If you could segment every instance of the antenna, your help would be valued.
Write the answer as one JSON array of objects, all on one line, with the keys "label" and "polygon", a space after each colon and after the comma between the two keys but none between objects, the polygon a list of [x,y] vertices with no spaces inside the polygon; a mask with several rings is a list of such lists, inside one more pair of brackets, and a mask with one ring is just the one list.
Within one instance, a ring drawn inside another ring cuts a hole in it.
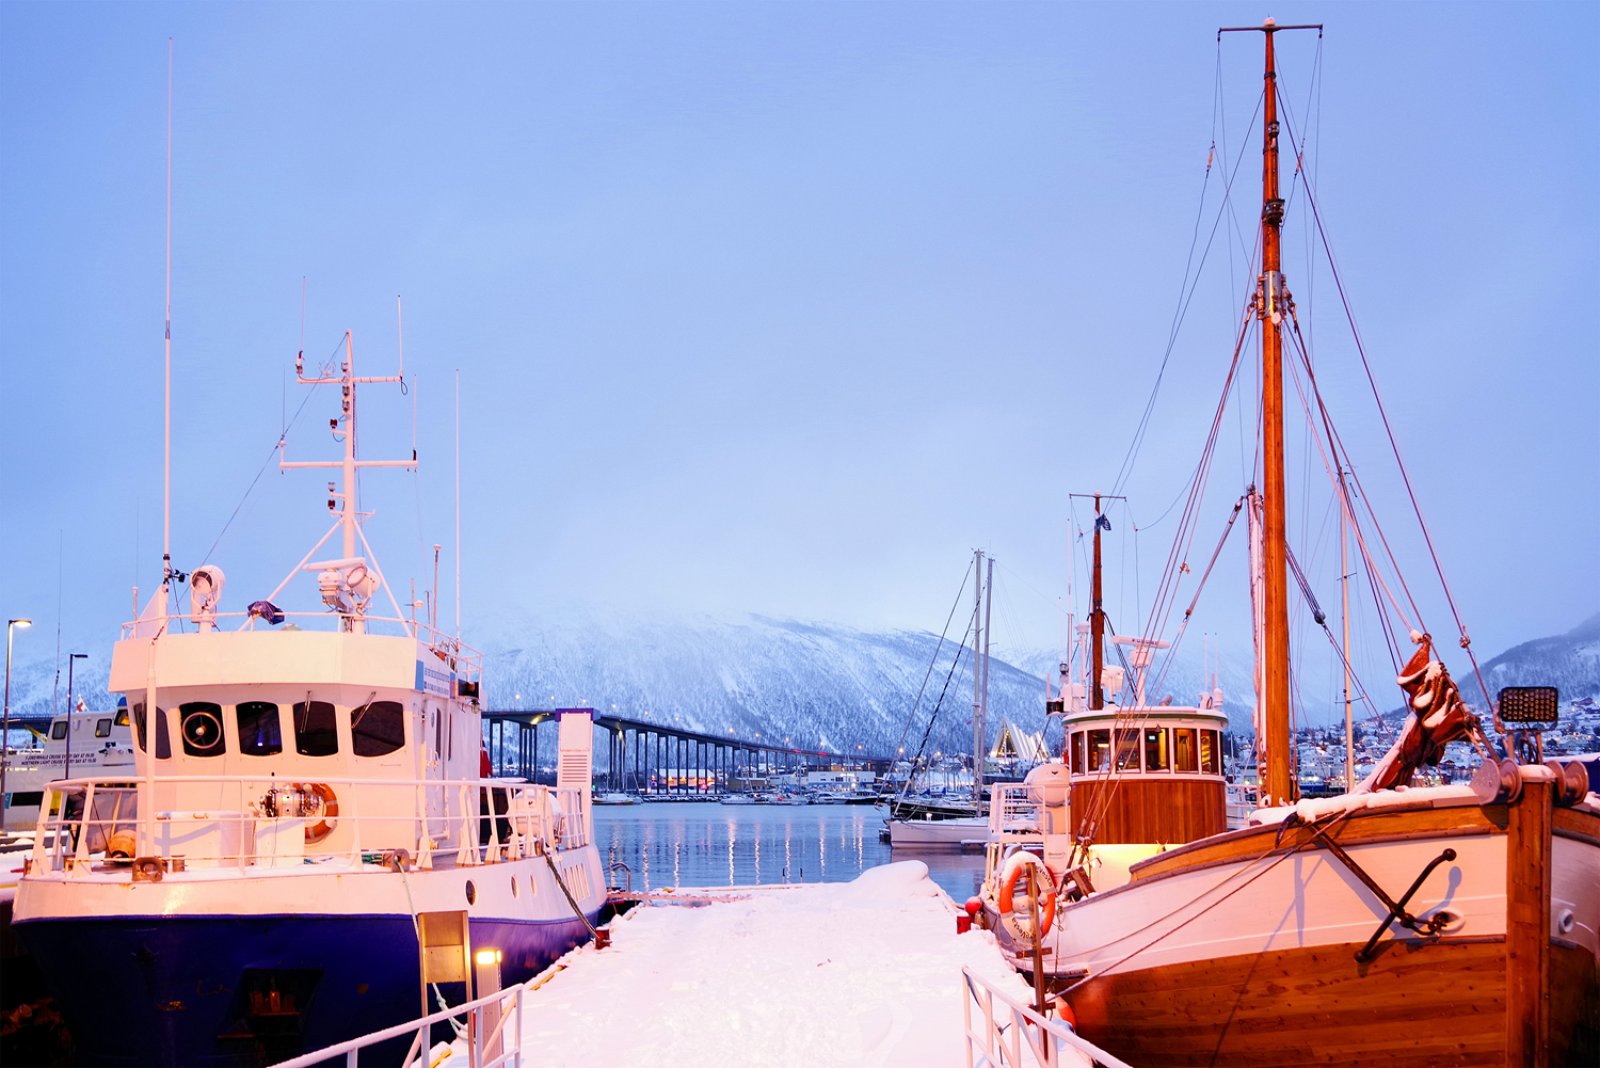
[{"label": "antenna", "polygon": [[172,176],[173,104],[173,39],[169,37],[169,61],[167,95],[166,196],[165,251],[164,428],[163,574],[160,596],[161,600],[160,619],[166,619],[168,582],[172,576],[170,549],[171,507],[171,267]]},{"label": "antenna", "polygon": [[456,639],[460,641],[461,631],[461,615],[460,572],[461,550],[460,523],[460,372],[458,367],[455,372],[455,562],[455,609]]}]

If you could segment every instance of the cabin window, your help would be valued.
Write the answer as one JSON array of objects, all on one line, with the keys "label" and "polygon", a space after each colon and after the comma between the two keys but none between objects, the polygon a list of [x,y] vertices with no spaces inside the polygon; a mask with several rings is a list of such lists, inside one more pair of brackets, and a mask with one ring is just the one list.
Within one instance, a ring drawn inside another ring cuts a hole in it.
[{"label": "cabin window", "polygon": [[52,740],[60,740],[66,737],[68,724],[65,718],[52,723],[50,733]]},{"label": "cabin window", "polygon": [[[158,707],[155,718],[155,755],[157,759],[166,759],[172,756],[166,718],[163,710]],[[141,703],[133,706],[133,717],[137,744],[141,751],[146,751],[145,722],[145,706]]]},{"label": "cabin window", "polygon": [[268,756],[280,754],[283,748],[278,705],[270,702],[248,701],[236,705],[236,721],[242,754],[250,756]]},{"label": "cabin window", "polygon": [[1180,728],[1174,730],[1175,742],[1175,770],[1179,772],[1195,772],[1199,770],[1197,746],[1197,731],[1192,728]]},{"label": "cabin window", "polygon": [[330,703],[321,701],[298,702],[294,706],[294,720],[296,751],[300,756],[329,756],[338,753],[338,745],[334,706]]},{"label": "cabin window", "polygon": [[1201,771],[1210,774],[1221,774],[1220,749],[1217,732],[1213,730],[1200,730],[1200,745]]},{"label": "cabin window", "polygon": [[180,705],[180,730],[184,751],[187,755],[205,757],[221,755],[224,751],[225,743],[221,720],[222,711],[221,706],[210,702],[191,702]]},{"label": "cabin window", "polygon": [[1166,728],[1147,728],[1142,731],[1144,738],[1144,767],[1146,771],[1163,771],[1170,770],[1169,733]]},{"label": "cabin window", "polygon": [[96,721],[95,736],[98,738],[105,738],[110,736],[112,728],[112,720],[109,718],[101,718]]},{"label": "cabin window", "polygon": [[129,726],[129,715],[126,708],[122,708],[117,713],[115,719],[115,724],[119,726]]},{"label": "cabin window", "polygon": [[1071,754],[1071,771],[1075,774],[1083,774],[1085,769],[1085,733],[1080,731],[1072,733],[1070,742]]},{"label": "cabin window", "polygon": [[1118,770],[1139,770],[1139,731],[1129,729],[1117,731],[1117,764]]},{"label": "cabin window", "polygon": [[379,757],[395,752],[404,745],[404,710],[397,701],[375,701],[352,710],[351,721],[352,746],[356,757]]},{"label": "cabin window", "polygon": [[1109,764],[1110,736],[1109,730],[1101,729],[1087,731],[1087,770],[1091,772],[1098,771]]}]

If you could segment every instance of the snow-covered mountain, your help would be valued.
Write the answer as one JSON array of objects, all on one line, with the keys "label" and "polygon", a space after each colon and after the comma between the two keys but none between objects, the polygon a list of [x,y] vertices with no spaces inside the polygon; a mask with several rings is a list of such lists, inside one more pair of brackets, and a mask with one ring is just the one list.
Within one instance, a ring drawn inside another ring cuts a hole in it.
[{"label": "snow-covered mountain", "polygon": [[[966,654],[950,672],[955,647],[929,632],[860,630],[849,626],[761,617],[658,616],[580,611],[500,621],[467,637],[486,653],[485,704],[490,709],[589,706],[712,732],[791,739],[794,747],[880,753],[916,748],[933,718],[928,749],[967,753],[971,747],[972,679]],[[1565,703],[1600,696],[1600,614],[1564,634],[1523,643],[1483,663],[1491,694],[1506,685],[1557,685]],[[1149,698],[1191,703],[1215,675],[1234,728],[1248,732],[1253,697],[1249,652],[1206,650],[1184,647],[1152,680]],[[1042,728],[1046,676],[1055,677],[1057,653],[997,649],[991,673],[990,719],[1008,718],[1027,730]],[[18,658],[11,679],[11,713],[39,715],[66,704],[67,679],[50,658]],[[76,666],[75,687],[92,708],[109,707],[106,685],[110,648],[105,643]],[[1478,705],[1477,690],[1463,669],[1455,671],[1471,704]],[[1332,717],[1331,707],[1307,713],[1316,723]]]}]

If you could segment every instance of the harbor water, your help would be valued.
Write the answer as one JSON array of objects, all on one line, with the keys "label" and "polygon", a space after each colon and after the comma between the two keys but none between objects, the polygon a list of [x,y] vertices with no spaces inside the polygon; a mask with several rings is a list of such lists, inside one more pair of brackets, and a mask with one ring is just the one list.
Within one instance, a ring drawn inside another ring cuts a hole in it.
[{"label": "harbor water", "polygon": [[631,805],[594,807],[594,838],[612,886],[640,891],[684,887],[713,887],[813,882],[851,882],[865,870],[897,860],[916,859],[927,864],[931,878],[958,902],[976,893],[983,874],[983,855],[950,850],[907,853],[879,840],[887,809],[868,805],[724,805],[713,802],[654,801]]}]

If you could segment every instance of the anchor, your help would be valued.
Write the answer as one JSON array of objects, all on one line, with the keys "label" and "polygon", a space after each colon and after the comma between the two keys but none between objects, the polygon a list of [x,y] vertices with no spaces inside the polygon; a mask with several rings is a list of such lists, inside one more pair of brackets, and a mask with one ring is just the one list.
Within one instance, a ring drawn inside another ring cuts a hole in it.
[{"label": "anchor", "polygon": [[1440,864],[1456,860],[1457,854],[1453,848],[1446,848],[1425,866],[1404,894],[1395,901],[1355,860],[1350,854],[1321,828],[1301,820],[1297,814],[1290,814],[1279,834],[1280,841],[1284,829],[1297,824],[1306,828],[1390,910],[1363,948],[1353,956],[1358,964],[1367,964],[1376,957],[1376,945],[1392,923],[1398,921],[1401,926],[1429,938],[1437,936],[1451,921],[1451,915],[1442,912],[1423,920],[1407,910],[1406,906],[1428,877]]}]

